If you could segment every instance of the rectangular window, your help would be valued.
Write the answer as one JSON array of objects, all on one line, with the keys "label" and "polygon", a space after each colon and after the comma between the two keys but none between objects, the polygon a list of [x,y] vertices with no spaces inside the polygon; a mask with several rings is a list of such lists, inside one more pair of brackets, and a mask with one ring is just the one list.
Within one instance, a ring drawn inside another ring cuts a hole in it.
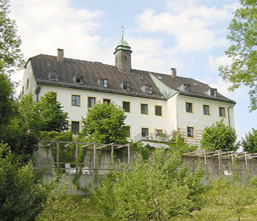
[{"label": "rectangular window", "polygon": [[211,88],[210,90],[211,96],[217,96],[217,89]]},{"label": "rectangular window", "polygon": [[126,112],[130,112],[130,102],[123,101],[123,110]]},{"label": "rectangular window", "polygon": [[203,114],[206,115],[210,115],[210,110],[209,105],[203,105]]},{"label": "rectangular window", "polygon": [[132,128],[130,126],[126,126],[127,132],[127,138],[130,138],[131,136],[130,129]]},{"label": "rectangular window", "polygon": [[71,129],[72,133],[79,133],[80,129],[80,122],[78,121],[72,121],[71,124]]},{"label": "rectangular window", "polygon": [[155,105],[155,115],[158,116],[162,116],[162,106],[159,106]]},{"label": "rectangular window", "polygon": [[29,85],[29,79],[27,79],[26,89],[28,89]]},{"label": "rectangular window", "polygon": [[219,107],[219,116],[221,117],[225,117],[225,108],[223,107]]},{"label": "rectangular window", "polygon": [[183,87],[183,91],[188,92],[192,91],[191,90],[191,88],[190,84],[184,84]]},{"label": "rectangular window", "polygon": [[187,127],[187,137],[194,137],[194,128],[192,127]]},{"label": "rectangular window", "polygon": [[146,137],[149,136],[149,129],[147,128],[141,128],[141,131],[142,137]]},{"label": "rectangular window", "polygon": [[83,82],[83,77],[75,76],[75,83],[82,84]]},{"label": "rectangular window", "polygon": [[141,114],[148,114],[148,104],[141,104]]},{"label": "rectangular window", "polygon": [[107,79],[100,79],[100,86],[103,87],[107,87],[108,86],[108,82]]},{"label": "rectangular window", "polygon": [[130,90],[130,83],[128,82],[123,82],[123,89],[126,90]]},{"label": "rectangular window", "polygon": [[80,95],[72,95],[72,106],[80,106]]},{"label": "rectangular window", "polygon": [[89,108],[93,108],[93,107],[96,102],[96,98],[94,97],[88,97],[88,106]]},{"label": "rectangular window", "polygon": [[103,99],[103,105],[105,102],[108,106],[110,104],[111,100],[109,99]]},{"label": "rectangular window", "polygon": [[193,104],[188,102],[186,102],[186,112],[188,113],[192,113],[193,111]]},{"label": "rectangular window", "polygon": [[58,80],[58,77],[57,72],[53,71],[50,71],[49,76],[50,74],[49,78],[50,76],[50,80]]},{"label": "rectangular window", "polygon": [[160,138],[163,133],[163,130],[157,129],[155,131],[155,135],[157,139]]}]

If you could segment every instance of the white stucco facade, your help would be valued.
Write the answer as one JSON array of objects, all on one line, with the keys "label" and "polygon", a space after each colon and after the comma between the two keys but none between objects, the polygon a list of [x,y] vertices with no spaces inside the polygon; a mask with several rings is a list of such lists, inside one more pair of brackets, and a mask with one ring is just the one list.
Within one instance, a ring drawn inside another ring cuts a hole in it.
[{"label": "white stucco facade", "polygon": [[[32,94],[35,101],[39,101],[41,96],[50,91],[56,93],[57,99],[62,105],[64,111],[68,113],[68,118],[71,129],[74,122],[79,125],[79,131],[82,131],[82,118],[87,116],[89,106],[88,98],[95,98],[95,102],[103,103],[104,99],[108,99],[113,103],[123,108],[124,101],[129,107],[129,111],[125,111],[126,117],[125,124],[130,127],[128,140],[140,140],[145,130],[150,139],[155,139],[157,134],[161,132],[171,135],[173,131],[179,131],[184,137],[187,143],[192,144],[199,145],[204,128],[210,126],[218,121],[222,119],[227,126],[235,127],[234,113],[233,109],[235,102],[215,92],[214,97],[208,93],[212,89],[206,84],[187,78],[166,75],[144,71],[139,71],[133,70],[135,73],[122,73],[110,66],[93,62],[79,63],[79,68],[76,69],[75,59],[70,60],[66,63],[63,57],[60,62],[58,55],[57,59],[52,56],[39,55],[34,58],[34,64],[29,59],[25,70],[22,85],[22,94]],[[109,83],[113,83],[113,88],[102,88],[98,85],[99,79],[109,79]],[[121,89],[121,83],[128,83],[129,80],[134,83],[132,89],[127,91]],[[76,82],[77,72],[84,72],[84,82]],[[151,88],[155,87],[154,91],[147,94],[142,88],[150,84]],[[59,79],[51,79],[50,74],[52,70],[56,71],[59,75]],[[75,96],[78,100],[76,105],[72,104],[72,97]],[[192,91],[187,91],[183,90],[185,85],[190,87],[190,83]],[[33,68],[36,64],[37,75],[35,75]],[[142,106],[148,110],[142,114]],[[89,75],[94,81],[87,81]],[[132,68],[126,62],[125,67]],[[96,77],[100,71],[102,75]],[[119,86],[115,88],[114,82]],[[117,77],[111,77],[115,73]],[[84,65],[82,70],[80,65]],[[121,81],[116,82],[117,78]],[[72,67],[72,71],[68,70]],[[142,82],[146,82],[144,86]],[[93,76],[92,71],[95,71]]]},{"label": "white stucco facade", "polygon": [[[122,109],[123,102],[130,102],[130,112],[125,112],[126,116],[127,116],[125,121],[126,125],[130,126],[130,138],[132,139],[137,135],[141,134],[141,128],[149,128],[149,133],[154,134],[156,130],[161,130],[164,132],[170,133],[170,125],[167,119],[168,113],[167,106],[167,102],[165,101],[150,99],[141,98],[139,97],[125,96],[107,93],[103,93],[91,91],[87,91],[75,89],[57,87],[49,86],[41,86],[41,90],[39,96],[42,96],[49,91],[57,93],[57,101],[61,102],[64,111],[68,113],[68,117],[71,124],[72,121],[79,121],[81,126],[82,117],[86,118],[88,107],[88,97],[92,97],[96,98],[96,102],[103,103],[103,99],[110,99],[112,103],[119,105]],[[72,95],[80,95],[80,106],[72,106]],[[141,114],[141,104],[148,104],[148,114]],[[155,106],[162,106],[162,116],[155,115]]]}]

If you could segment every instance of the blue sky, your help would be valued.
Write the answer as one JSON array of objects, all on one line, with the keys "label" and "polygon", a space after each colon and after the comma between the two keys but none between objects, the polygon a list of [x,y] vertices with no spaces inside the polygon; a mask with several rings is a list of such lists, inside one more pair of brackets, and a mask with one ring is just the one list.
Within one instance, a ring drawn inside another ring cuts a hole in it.
[{"label": "blue sky", "polygon": [[[132,57],[132,68],[158,72],[170,75],[170,67],[176,67],[178,76],[190,77],[207,83],[212,87],[217,88],[219,92],[237,102],[234,110],[235,114],[236,128],[239,138],[252,128],[256,128],[257,111],[250,113],[248,107],[250,103],[247,88],[243,87],[234,92],[230,92],[226,89],[230,86],[219,77],[218,69],[219,65],[229,64],[230,60],[226,57],[224,52],[228,47],[230,43],[226,38],[228,32],[227,28],[233,16],[233,11],[240,6],[239,0],[221,0],[217,1],[209,0],[131,0],[127,1],[117,0],[39,0],[10,0],[11,8],[11,17],[16,20],[18,27],[18,33],[21,37],[23,42],[21,49],[27,59],[38,54],[45,54],[56,55],[57,48],[63,48],[66,57],[94,61],[98,61],[108,64],[114,65],[114,49],[121,38],[121,26],[125,26],[125,40],[129,42],[133,52]],[[18,72],[13,79],[17,81],[22,80],[22,73]]]}]

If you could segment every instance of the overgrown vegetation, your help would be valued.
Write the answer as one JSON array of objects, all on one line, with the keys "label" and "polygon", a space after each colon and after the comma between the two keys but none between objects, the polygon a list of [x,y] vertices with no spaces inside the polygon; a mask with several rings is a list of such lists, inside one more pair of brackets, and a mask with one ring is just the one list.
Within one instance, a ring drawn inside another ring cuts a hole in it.
[{"label": "overgrown vegetation", "polygon": [[[115,170],[107,175],[103,180],[97,179],[102,184],[94,190],[93,197],[97,206],[83,196],[76,196],[72,191],[68,192],[68,187],[60,182],[62,177],[58,174],[46,184],[39,177],[34,174],[31,158],[39,139],[50,140],[74,141],[71,132],[64,132],[67,128],[67,113],[63,112],[61,104],[57,101],[54,93],[48,93],[37,102],[33,102],[32,95],[25,96],[18,101],[14,97],[14,86],[10,79],[10,74],[24,63],[20,49],[21,42],[19,36],[17,36],[15,22],[8,17],[9,0],[1,0],[0,5],[0,75],[0,220],[6,221],[17,220],[113,220],[117,219],[128,220],[167,220],[171,219],[182,220],[226,220],[230,218],[248,218],[252,220],[256,217],[257,211],[256,206],[257,178],[251,179],[248,184],[243,185],[235,177],[231,180],[219,179],[204,187],[200,182],[204,172],[200,168],[191,174],[186,167],[180,168],[183,153],[193,151],[196,147],[185,144],[182,136],[177,133],[173,134],[174,143],[169,145],[168,149],[158,149],[154,152],[152,147],[132,144],[131,148],[139,152],[138,158],[129,165],[122,164],[122,170]],[[82,135],[88,138],[78,137],[78,141],[122,144],[126,143],[127,129],[124,122],[126,117],[120,107],[113,104],[98,104],[93,108],[89,110],[87,118],[83,120],[84,127]],[[234,145],[236,137],[234,130],[225,126],[222,122],[218,122],[215,126],[207,128],[203,136],[202,146],[208,149],[234,150],[238,147]],[[246,8],[257,2],[242,1],[243,9],[237,11],[230,27],[231,31],[231,40],[242,40],[236,38],[236,32],[249,25],[250,34],[252,34],[251,27],[255,8],[251,9]],[[65,147],[65,144],[60,144],[60,161],[74,163],[83,163],[87,149],[79,146],[77,162],[74,155],[76,143]],[[249,62],[243,72],[239,68],[239,73],[244,81],[244,73],[251,72],[252,62],[256,57],[256,52],[252,51],[253,45],[247,43],[242,49],[251,53],[250,59],[244,59]],[[256,130],[254,130],[248,134],[243,142],[245,149],[256,153]],[[223,68],[224,79],[232,80],[237,76],[235,63],[231,66],[232,74],[228,75],[228,67]],[[251,108],[256,109],[255,89],[256,85],[250,83],[250,95],[252,99]],[[227,53],[231,55],[240,49],[242,47],[232,46]],[[80,174],[78,172],[74,177],[73,183],[78,187]],[[238,78],[231,89],[239,87]],[[52,154],[56,157],[56,148],[52,148]],[[97,207],[105,214],[98,213]],[[237,22],[241,19],[247,23]],[[243,83],[249,87],[249,82]]]},{"label": "overgrown vegetation", "polygon": [[246,151],[250,153],[256,153],[257,151],[257,129],[256,131],[253,127],[252,130],[252,131],[245,135],[245,138],[242,138],[242,144],[244,151]]},{"label": "overgrown vegetation", "polygon": [[15,156],[15,155],[11,153],[10,148],[6,145],[0,143],[0,208],[0,220],[6,221],[13,220],[34,220],[36,216],[40,213],[43,207],[42,204],[47,198],[47,189],[39,182],[34,180],[33,167],[31,163],[23,164],[19,156]]},{"label": "overgrown vegetation", "polygon": [[211,126],[205,128],[203,133],[202,136],[201,145],[202,149],[213,150],[232,151],[236,151],[238,148],[238,144],[235,143],[237,138],[236,132],[234,128],[225,125],[223,121],[222,120],[218,122],[217,122]]},{"label": "overgrown vegetation", "polygon": [[88,110],[87,117],[82,120],[84,125],[82,133],[83,136],[88,136],[88,138],[91,142],[95,142],[105,144],[114,143],[119,144],[123,144],[127,142],[126,138],[127,136],[127,129],[125,125],[125,120],[126,116],[123,110],[118,106],[112,103],[108,104],[106,103],[102,104],[100,103],[96,103],[93,108]]},{"label": "overgrown vegetation", "polygon": [[11,116],[8,124],[1,127],[0,136],[0,141],[4,143],[8,143],[13,153],[15,153],[23,156],[25,161],[31,156],[37,148],[38,141],[41,137],[41,131],[63,131],[67,129],[67,113],[64,112],[60,103],[56,101],[55,94],[49,92],[44,95],[38,103],[34,102],[31,94],[26,96],[22,97],[20,101],[14,103],[14,107],[15,114]]},{"label": "overgrown vegetation", "polygon": [[205,189],[200,183],[203,173],[200,169],[193,173],[187,173],[185,168],[180,171],[178,169],[182,159],[181,154],[177,151],[157,149],[148,160],[144,159],[139,155],[137,159],[130,165],[122,164],[122,171],[116,170],[112,172],[105,178],[103,182],[93,193],[94,198],[105,215],[110,219],[135,220],[166,220],[172,217],[183,216],[189,215],[192,211],[201,207],[200,193]]}]

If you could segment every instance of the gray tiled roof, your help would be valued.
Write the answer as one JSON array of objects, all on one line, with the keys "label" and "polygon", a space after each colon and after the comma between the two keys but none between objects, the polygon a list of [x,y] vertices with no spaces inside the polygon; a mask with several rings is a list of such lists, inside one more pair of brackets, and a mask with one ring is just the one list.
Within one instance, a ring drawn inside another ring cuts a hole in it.
[{"label": "gray tiled roof", "polygon": [[[169,75],[133,69],[131,74],[121,73],[116,66],[109,65],[98,62],[93,62],[75,59],[64,58],[64,62],[58,62],[56,56],[44,55],[43,54],[30,58],[34,75],[36,80],[39,85],[51,85],[59,87],[64,87],[82,89],[112,93],[131,96],[134,96],[164,100],[168,99],[162,94],[153,81],[150,75],[150,73],[163,83],[172,89],[178,91],[178,93],[188,96],[193,96],[216,100],[224,101],[226,102],[233,103],[235,102],[218,93],[216,97],[210,97],[207,93],[210,88],[208,85],[190,78],[177,77],[173,78]],[[101,87],[97,84],[99,79],[108,79],[108,87],[106,88]],[[187,93],[182,91],[182,84],[191,84],[191,92]],[[131,90],[125,90],[120,87],[122,82],[130,82]],[[49,77],[49,71],[53,71],[57,72],[58,80],[51,80]],[[152,85],[152,94],[145,93],[142,89],[146,85]],[[74,76],[83,77],[83,83],[79,84],[74,82]]]}]

